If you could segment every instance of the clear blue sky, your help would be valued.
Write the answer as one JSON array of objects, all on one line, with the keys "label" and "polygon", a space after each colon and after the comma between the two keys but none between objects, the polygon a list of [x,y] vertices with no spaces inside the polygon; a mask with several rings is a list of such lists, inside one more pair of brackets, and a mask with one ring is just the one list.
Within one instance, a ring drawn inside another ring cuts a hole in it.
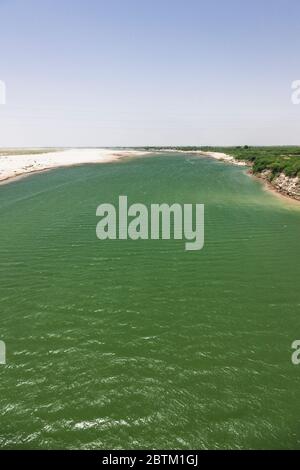
[{"label": "clear blue sky", "polygon": [[300,107],[291,104],[291,82],[300,78],[300,0],[294,0],[57,0],[0,0],[0,79],[7,83],[7,105],[0,105],[0,146],[95,146],[241,144],[300,144]]}]

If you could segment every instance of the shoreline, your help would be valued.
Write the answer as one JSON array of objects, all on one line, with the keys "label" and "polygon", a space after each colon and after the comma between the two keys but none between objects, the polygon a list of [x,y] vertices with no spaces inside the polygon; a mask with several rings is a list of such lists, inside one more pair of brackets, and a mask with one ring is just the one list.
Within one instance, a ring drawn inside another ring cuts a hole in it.
[{"label": "shoreline", "polygon": [[189,153],[195,153],[214,158],[215,159],[219,161],[220,161],[233,164],[239,166],[251,166],[251,164],[250,164],[245,161],[236,159],[236,158],[230,155],[223,153],[219,152],[199,151],[192,151]]},{"label": "shoreline", "polygon": [[230,155],[219,152],[199,151],[193,151],[190,153],[196,153],[213,158],[220,161],[239,166],[247,167],[250,169],[245,173],[250,177],[252,177],[258,180],[262,183],[265,190],[272,193],[278,197],[290,202],[300,205],[300,198],[298,198],[289,192],[282,189],[277,186],[273,182],[283,177],[287,180],[292,181],[296,179],[287,177],[284,173],[281,174],[272,181],[267,180],[268,171],[263,172],[255,174],[251,171],[252,165],[250,162],[239,160],[234,157]]},{"label": "shoreline", "polygon": [[[250,170],[247,174],[252,177],[256,179],[262,184],[265,191],[270,192],[275,196],[287,202],[292,203],[298,206],[299,208],[300,203],[300,199],[292,194],[286,191],[281,189],[277,186],[271,181],[268,180],[266,176],[265,177],[263,173],[259,173],[255,174]],[[283,173],[274,179],[278,180],[281,176],[282,175],[287,178]]]},{"label": "shoreline", "polygon": [[284,201],[297,206],[298,207],[300,207],[300,200],[286,193],[280,191],[269,181],[260,174],[255,174],[248,170],[247,175],[255,179],[261,184],[263,188],[266,192],[271,193],[276,197]]},{"label": "shoreline", "polygon": [[73,149],[55,150],[46,152],[17,154],[12,153],[8,155],[0,155],[0,185],[5,185],[25,177],[36,173],[40,173],[54,169],[87,164],[96,164],[113,162],[125,157],[137,156],[145,154],[145,152],[134,150],[124,150],[94,149],[77,149]]}]

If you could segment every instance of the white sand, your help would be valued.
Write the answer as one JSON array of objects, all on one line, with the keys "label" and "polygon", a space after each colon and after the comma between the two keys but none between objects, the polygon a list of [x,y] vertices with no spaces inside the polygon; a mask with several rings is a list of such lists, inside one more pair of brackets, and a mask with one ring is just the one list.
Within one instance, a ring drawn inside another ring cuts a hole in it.
[{"label": "white sand", "polygon": [[165,149],[164,151],[170,152],[194,154],[202,156],[206,156],[225,162],[240,166],[251,166],[250,164],[245,161],[238,160],[234,157],[225,153],[208,151],[196,150],[180,150],[174,149],[170,148],[172,149]]},{"label": "white sand", "polygon": [[236,160],[233,156],[228,155],[224,153],[219,152],[215,152],[197,151],[197,153],[214,158],[218,160],[234,164],[240,166],[247,166],[247,163],[243,161]]},{"label": "white sand", "polygon": [[102,163],[114,161],[126,156],[134,156],[141,155],[146,152],[141,152],[133,150],[126,150],[94,149],[68,149],[46,153],[19,155],[0,156],[0,183],[13,178],[19,177],[25,174],[60,167],[68,166],[91,163]]}]

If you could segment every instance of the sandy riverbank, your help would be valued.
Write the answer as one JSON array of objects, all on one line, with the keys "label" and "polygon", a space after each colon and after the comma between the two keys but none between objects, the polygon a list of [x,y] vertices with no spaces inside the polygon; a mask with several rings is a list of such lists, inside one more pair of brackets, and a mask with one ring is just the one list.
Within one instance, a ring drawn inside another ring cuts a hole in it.
[{"label": "sandy riverbank", "polygon": [[222,161],[226,162],[240,166],[249,166],[247,163],[247,162],[235,159],[233,156],[228,155],[224,153],[218,152],[200,151],[196,151],[194,152],[202,155],[211,157],[220,161]]},{"label": "sandy riverbank", "polygon": [[115,161],[123,157],[143,155],[141,154],[146,153],[133,150],[92,149],[67,149],[51,152],[26,154],[22,155],[18,154],[0,155],[0,184],[6,183],[30,173],[42,171],[60,167],[71,166],[92,163],[103,163]]}]

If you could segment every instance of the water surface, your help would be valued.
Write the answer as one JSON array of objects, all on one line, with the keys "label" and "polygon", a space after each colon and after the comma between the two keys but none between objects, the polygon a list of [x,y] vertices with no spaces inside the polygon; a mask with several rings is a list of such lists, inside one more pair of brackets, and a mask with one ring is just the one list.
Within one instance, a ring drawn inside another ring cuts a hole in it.
[{"label": "water surface", "polygon": [[[291,364],[291,342],[300,338],[300,265],[300,210],[294,205],[273,196],[241,168],[186,154],[165,154],[113,163],[61,169],[28,177],[0,188],[0,337],[7,345],[7,366],[0,365],[0,448],[7,448],[300,448],[299,400],[300,392],[300,368]],[[116,203],[121,194],[127,195],[130,203],[204,203],[206,213],[205,248],[198,252],[185,252],[183,241],[99,241],[96,237],[96,207],[103,202]]]}]

